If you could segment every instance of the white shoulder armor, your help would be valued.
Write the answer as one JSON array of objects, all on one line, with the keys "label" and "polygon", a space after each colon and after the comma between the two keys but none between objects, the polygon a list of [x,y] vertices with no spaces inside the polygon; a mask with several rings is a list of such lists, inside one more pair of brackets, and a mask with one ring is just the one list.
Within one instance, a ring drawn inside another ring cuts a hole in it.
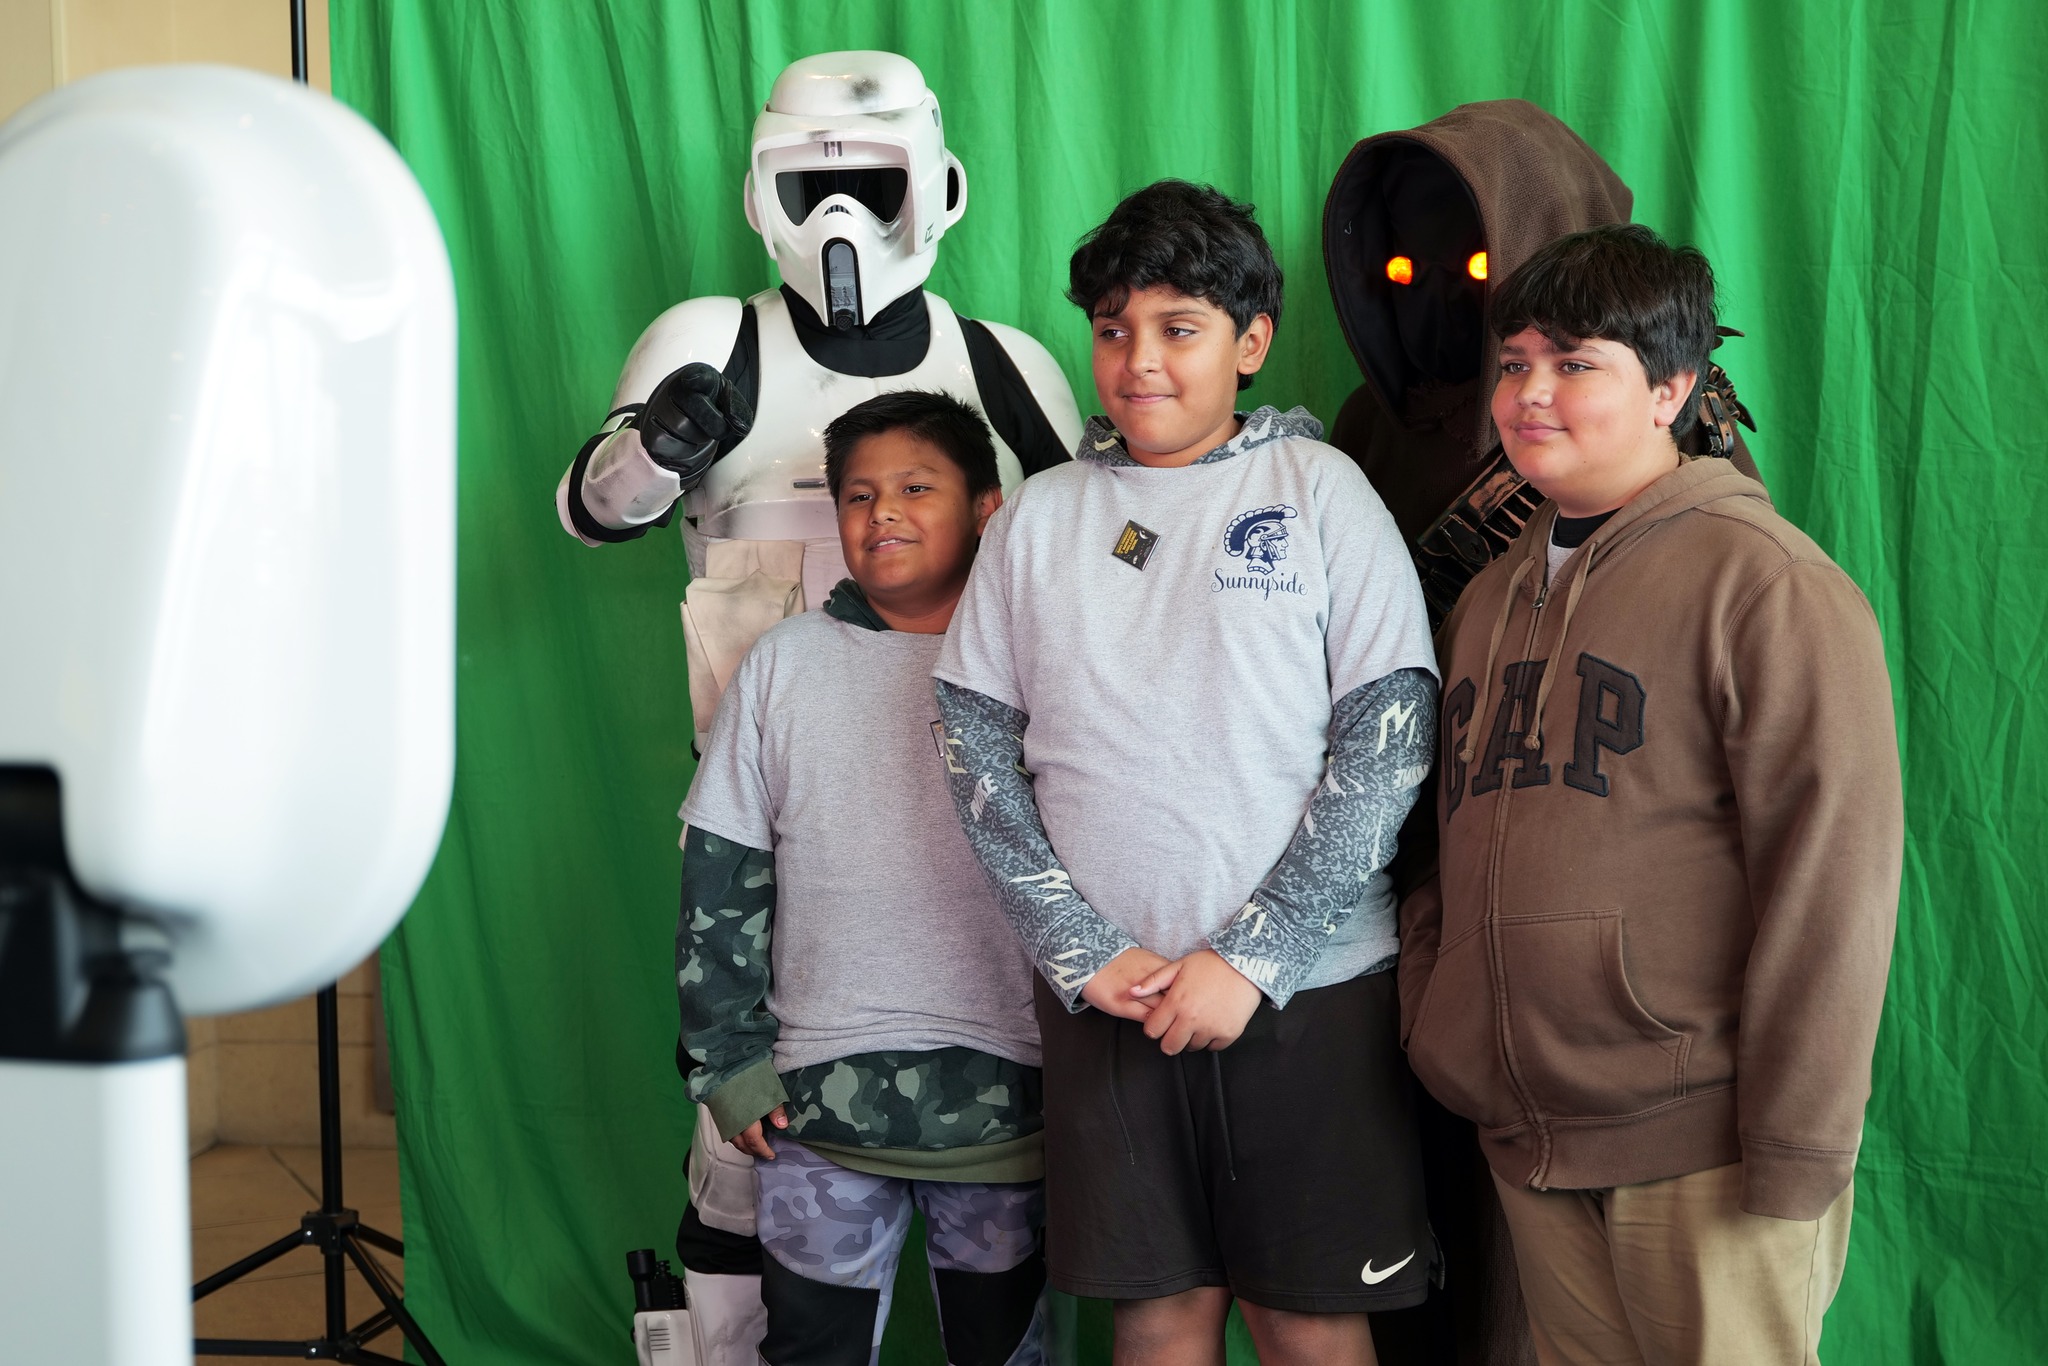
[{"label": "white shoulder armor", "polygon": [[1069,454],[1078,446],[1083,429],[1083,423],[1065,374],[1042,344],[1029,334],[1005,324],[984,320],[982,324],[997,341],[1014,365]]},{"label": "white shoulder armor", "polygon": [[682,301],[663,312],[647,327],[628,356],[612,399],[612,409],[645,401],[661,378],[689,363],[701,362],[721,370],[729,359],[742,322],[743,302],[731,296],[709,296]]},{"label": "white shoulder armor", "polygon": [[593,547],[612,537],[608,531],[626,532],[661,518],[682,492],[679,477],[647,457],[636,431],[625,427],[620,408],[644,402],[662,378],[686,364],[701,361],[721,370],[729,359],[741,328],[743,303],[730,296],[709,296],[685,301],[666,310],[648,326],[630,352],[617,385],[601,439],[585,460],[579,487],[570,487],[577,470],[574,461],[559,483],[556,496],[558,516],[565,530]]}]

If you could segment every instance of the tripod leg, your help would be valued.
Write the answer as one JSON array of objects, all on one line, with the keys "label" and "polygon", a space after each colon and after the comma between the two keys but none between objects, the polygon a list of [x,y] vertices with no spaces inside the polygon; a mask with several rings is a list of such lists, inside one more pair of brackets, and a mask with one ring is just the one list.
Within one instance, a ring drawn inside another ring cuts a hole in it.
[{"label": "tripod leg", "polygon": [[195,1354],[200,1357],[224,1356],[293,1359],[318,1359],[319,1353],[312,1349],[320,1344],[303,1340],[218,1339],[199,1338],[195,1340]]},{"label": "tripod leg", "polygon": [[325,1338],[329,1341],[339,1341],[347,1332],[346,1269],[339,1246],[323,1248],[325,1304]]},{"label": "tripod leg", "polygon": [[404,1307],[402,1299],[381,1269],[358,1247],[354,1238],[345,1234],[339,1241],[370,1287],[396,1321],[402,1333],[419,1354],[426,1366],[446,1366],[444,1361],[429,1342],[417,1323]]},{"label": "tripod leg", "polygon": [[401,1258],[405,1255],[402,1242],[374,1228],[359,1223],[356,1227],[356,1233],[359,1239]]},{"label": "tripod leg", "polygon": [[192,1298],[196,1301],[299,1247],[306,1245],[312,1240],[308,1231],[302,1228],[277,1240],[263,1249],[239,1260],[228,1267],[201,1281],[193,1287]]},{"label": "tripod leg", "polygon": [[358,1347],[372,1340],[396,1326],[396,1321],[387,1309],[381,1309],[351,1329],[348,1335],[349,1342]]}]

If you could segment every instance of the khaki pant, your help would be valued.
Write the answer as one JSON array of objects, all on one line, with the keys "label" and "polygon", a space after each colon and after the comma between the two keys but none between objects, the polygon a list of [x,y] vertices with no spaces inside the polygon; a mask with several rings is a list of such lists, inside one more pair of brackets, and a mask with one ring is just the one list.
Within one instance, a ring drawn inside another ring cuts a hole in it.
[{"label": "khaki pant", "polygon": [[1742,1167],[1739,1163],[1666,1180],[1599,1190],[1533,1190],[1496,1181],[1510,1228],[1539,1361],[1545,1366],[1817,1366],[1822,1318],[1842,1279],[1851,1218],[1852,1191],[1847,1188],[1817,1222],[1786,1221],[1741,1211]]}]

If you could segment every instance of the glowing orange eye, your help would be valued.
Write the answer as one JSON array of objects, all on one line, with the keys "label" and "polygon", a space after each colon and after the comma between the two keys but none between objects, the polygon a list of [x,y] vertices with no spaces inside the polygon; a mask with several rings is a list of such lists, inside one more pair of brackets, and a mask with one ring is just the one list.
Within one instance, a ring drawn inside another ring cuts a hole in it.
[{"label": "glowing orange eye", "polygon": [[1466,268],[1470,277],[1475,280],[1484,280],[1488,278],[1488,261],[1486,252],[1480,251],[1472,255],[1468,260]]},{"label": "glowing orange eye", "polygon": [[1394,283],[1405,286],[1412,282],[1414,274],[1414,265],[1411,259],[1401,254],[1389,259],[1386,266],[1387,278]]}]

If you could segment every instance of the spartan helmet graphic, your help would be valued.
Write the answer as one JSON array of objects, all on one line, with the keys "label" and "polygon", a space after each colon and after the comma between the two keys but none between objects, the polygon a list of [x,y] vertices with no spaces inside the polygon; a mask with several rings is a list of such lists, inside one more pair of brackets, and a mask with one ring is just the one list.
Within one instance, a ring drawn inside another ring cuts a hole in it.
[{"label": "spartan helmet graphic", "polygon": [[1284,521],[1297,517],[1297,511],[1288,505],[1275,505],[1242,513],[1229,524],[1224,540],[1226,552],[1233,557],[1242,557],[1251,571],[1263,574],[1273,573],[1279,561],[1285,558],[1288,534]]}]

